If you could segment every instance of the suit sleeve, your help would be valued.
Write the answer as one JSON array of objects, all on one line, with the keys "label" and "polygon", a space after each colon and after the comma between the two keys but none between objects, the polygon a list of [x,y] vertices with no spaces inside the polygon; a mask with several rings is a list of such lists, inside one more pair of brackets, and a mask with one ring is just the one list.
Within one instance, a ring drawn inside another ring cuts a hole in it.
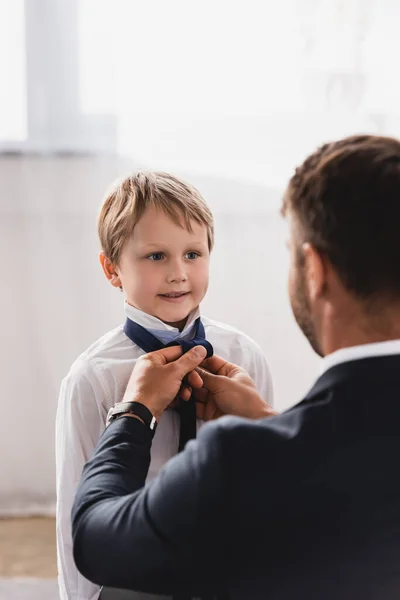
[{"label": "suit sleeve", "polygon": [[93,457],[85,467],[72,511],[74,556],[78,568],[85,577],[97,584],[161,594],[188,592],[199,595],[218,589],[223,576],[222,556],[225,531],[223,503],[223,484],[220,452],[221,436],[216,435],[216,424],[208,424],[201,431],[198,440],[190,442],[184,452],[169,461],[156,479],[143,488],[150,461],[151,434],[139,420],[123,416],[110,425],[104,433],[96,449]]}]

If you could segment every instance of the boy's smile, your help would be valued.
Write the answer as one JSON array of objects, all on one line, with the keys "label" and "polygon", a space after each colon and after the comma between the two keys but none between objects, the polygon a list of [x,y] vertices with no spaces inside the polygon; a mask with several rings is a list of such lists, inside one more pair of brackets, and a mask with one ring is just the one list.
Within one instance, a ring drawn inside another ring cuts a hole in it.
[{"label": "boy's smile", "polygon": [[160,297],[166,300],[167,301],[173,302],[177,302],[177,303],[184,300],[185,296],[186,296],[191,292],[172,292],[170,293],[164,294],[160,294]]},{"label": "boy's smile", "polygon": [[146,313],[154,316],[166,323],[180,328],[184,327],[187,317],[200,303],[204,297],[208,287],[209,275],[209,255],[207,229],[204,225],[191,221],[191,232],[184,225],[174,221],[160,209],[148,207],[138,222],[131,237],[123,247],[119,264],[115,266],[116,278],[110,280],[113,285],[122,285],[128,303]]}]

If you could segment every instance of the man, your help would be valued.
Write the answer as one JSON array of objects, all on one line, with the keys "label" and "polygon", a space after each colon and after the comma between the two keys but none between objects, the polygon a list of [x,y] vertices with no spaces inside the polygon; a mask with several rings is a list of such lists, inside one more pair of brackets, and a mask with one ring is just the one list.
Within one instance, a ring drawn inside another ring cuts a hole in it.
[{"label": "man", "polygon": [[[140,405],[127,405],[134,415],[122,412],[106,430],[82,477],[73,512],[74,555],[78,567],[85,576],[100,584],[156,593],[237,598],[375,600],[400,598],[400,482],[398,471],[400,444],[400,142],[389,138],[361,135],[325,145],[308,158],[292,177],[284,198],[283,213],[288,220],[290,257],[289,292],[295,318],[315,350],[324,357],[323,373],[305,399],[284,414],[273,418],[244,371],[213,356],[196,369],[206,352],[196,347],[183,356],[174,347],[142,357],[133,371],[125,398]],[[218,419],[203,428],[196,442],[191,442],[179,456],[171,460],[152,483],[143,488],[150,459],[152,426],[178,393],[188,398],[191,386],[198,396],[204,419],[213,419],[225,413],[238,416]]]}]

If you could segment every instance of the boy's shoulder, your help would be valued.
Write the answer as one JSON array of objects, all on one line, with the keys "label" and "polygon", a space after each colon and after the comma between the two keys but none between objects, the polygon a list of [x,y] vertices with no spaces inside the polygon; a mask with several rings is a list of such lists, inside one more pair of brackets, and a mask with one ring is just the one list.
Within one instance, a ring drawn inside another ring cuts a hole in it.
[{"label": "boy's shoulder", "polygon": [[80,358],[89,362],[97,360],[106,359],[118,353],[119,349],[125,345],[127,339],[123,329],[123,325],[119,325],[106,333],[90,345],[79,357]]},{"label": "boy's shoulder", "polygon": [[204,316],[202,316],[202,321],[206,331],[208,340],[209,338],[212,343],[215,336],[215,341],[232,345],[236,345],[254,351],[254,352],[263,354],[261,347],[248,335],[239,329],[228,324],[217,321]]},{"label": "boy's shoulder", "polygon": [[94,376],[100,377],[109,371],[120,371],[121,367],[128,372],[132,369],[132,363],[140,355],[140,350],[134,346],[124,333],[123,329],[123,325],[119,325],[99,338],[77,357],[70,369],[67,378],[78,379],[85,377],[90,378]]},{"label": "boy's shoulder", "polygon": [[206,332],[206,336],[213,346],[215,354],[231,362],[240,366],[246,370],[256,385],[259,392],[266,402],[273,406],[273,392],[271,375],[266,358],[262,349],[251,337],[240,330],[230,325],[213,320],[202,316],[202,320]]}]

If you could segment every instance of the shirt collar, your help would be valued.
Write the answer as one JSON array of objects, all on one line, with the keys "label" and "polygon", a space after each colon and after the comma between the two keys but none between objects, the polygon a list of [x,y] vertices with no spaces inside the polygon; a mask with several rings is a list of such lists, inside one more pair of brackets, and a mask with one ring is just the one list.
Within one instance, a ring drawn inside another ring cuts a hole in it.
[{"label": "shirt collar", "polygon": [[128,318],[137,323],[152,333],[162,341],[166,343],[178,337],[181,338],[186,338],[192,331],[194,323],[200,315],[200,311],[199,306],[189,314],[186,325],[182,331],[177,328],[165,323],[159,319],[140,310],[128,304],[125,299],[124,304],[125,313]]},{"label": "shirt collar", "polygon": [[332,367],[345,362],[373,357],[400,354],[400,339],[398,340],[392,340],[381,342],[366,344],[340,349],[326,356],[322,360],[320,373],[323,373]]}]

